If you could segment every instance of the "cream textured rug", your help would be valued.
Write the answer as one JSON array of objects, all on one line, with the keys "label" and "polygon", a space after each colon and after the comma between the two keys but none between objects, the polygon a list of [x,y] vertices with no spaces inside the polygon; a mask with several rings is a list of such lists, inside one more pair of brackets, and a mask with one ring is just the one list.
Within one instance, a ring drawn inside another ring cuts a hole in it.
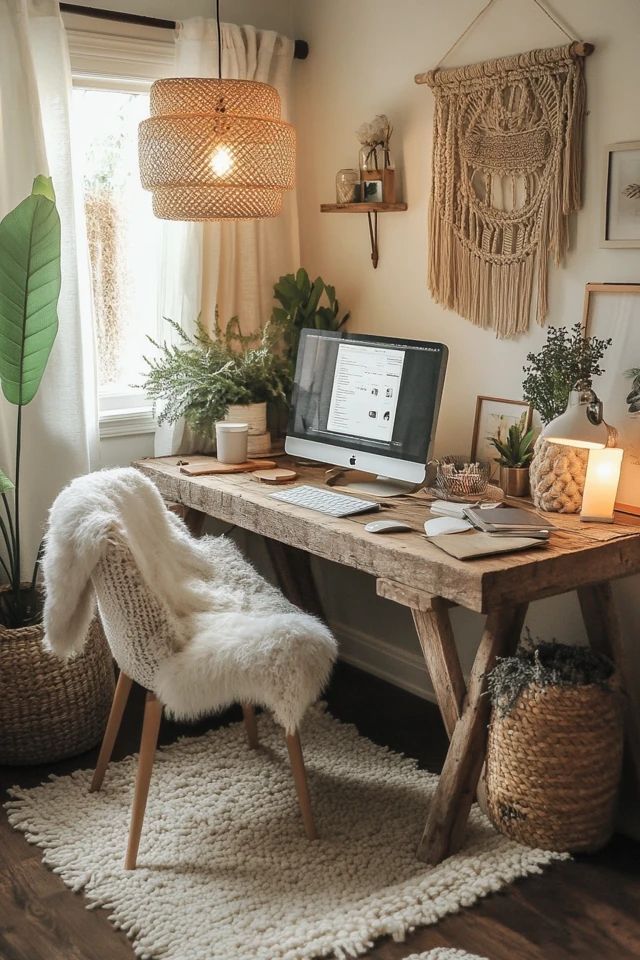
[{"label": "cream textured rug", "polygon": [[481,958],[476,955],[472,955],[464,951],[450,948],[437,948],[420,954],[413,954],[404,960],[486,960],[486,958]]},{"label": "cream textured rug", "polygon": [[368,952],[376,938],[389,934],[399,940],[416,926],[431,924],[524,875],[537,873],[556,856],[526,848],[497,834],[475,807],[464,850],[434,869],[416,860],[415,851],[437,776],[418,770],[414,762],[359,736],[354,726],[340,724],[318,707],[309,712],[301,730],[320,840],[310,844],[303,833],[281,729],[264,715],[258,718],[262,748],[254,753],[247,748],[241,723],[176,743],[157,753],[136,872],[124,872],[123,865],[134,775],[134,759],[110,765],[101,793],[87,794],[91,771],[80,771],[27,790],[15,787],[7,804],[10,822],[44,850],[44,859],[74,891],[83,891],[90,905],[108,908],[112,923],[127,932],[139,957],[175,960],[302,960],[319,957],[345,958]]}]

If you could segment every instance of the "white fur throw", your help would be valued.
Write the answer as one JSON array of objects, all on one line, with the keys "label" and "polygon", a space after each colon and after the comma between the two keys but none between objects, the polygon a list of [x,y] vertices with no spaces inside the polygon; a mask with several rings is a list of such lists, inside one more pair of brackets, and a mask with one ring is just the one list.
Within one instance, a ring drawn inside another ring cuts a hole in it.
[{"label": "white fur throw", "polygon": [[[187,719],[216,711],[238,700],[268,707],[289,733],[296,728],[307,707],[320,695],[336,655],[336,642],[327,628],[317,619],[298,610],[256,572],[231,542],[219,536],[193,540],[183,522],[166,508],[155,485],[134,468],[124,468],[94,473],[74,480],[57,498],[51,509],[43,565],[46,595],[44,613],[45,645],[63,658],[83,649],[97,596],[105,631],[117,661],[124,659],[135,680],[136,662],[145,659],[138,672],[152,677],[145,685],[154,690],[173,715]],[[142,594],[129,603],[136,613],[125,617],[126,590],[135,577]],[[113,561],[113,556],[129,558],[125,565]]]}]

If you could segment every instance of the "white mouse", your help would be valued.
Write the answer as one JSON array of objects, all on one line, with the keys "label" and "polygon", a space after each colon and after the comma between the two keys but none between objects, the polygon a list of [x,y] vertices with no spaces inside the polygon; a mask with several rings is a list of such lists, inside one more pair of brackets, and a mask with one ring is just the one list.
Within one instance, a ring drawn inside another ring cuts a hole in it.
[{"label": "white mouse", "polygon": [[452,517],[441,516],[428,520],[424,523],[424,527],[427,537],[463,532],[472,529],[472,524],[465,520]]},{"label": "white mouse", "polygon": [[367,532],[376,534],[383,533],[399,532],[412,530],[413,528],[405,523],[395,520],[378,520],[366,524],[364,528]]}]

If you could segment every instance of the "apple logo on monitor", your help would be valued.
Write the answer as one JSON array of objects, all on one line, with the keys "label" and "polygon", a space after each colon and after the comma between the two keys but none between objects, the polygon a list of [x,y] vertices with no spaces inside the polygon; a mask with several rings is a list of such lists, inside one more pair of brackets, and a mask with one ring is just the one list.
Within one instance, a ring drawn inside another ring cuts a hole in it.
[{"label": "apple logo on monitor", "polygon": [[349,464],[352,465],[352,466],[356,464],[356,459],[355,455],[353,455],[350,457]]}]

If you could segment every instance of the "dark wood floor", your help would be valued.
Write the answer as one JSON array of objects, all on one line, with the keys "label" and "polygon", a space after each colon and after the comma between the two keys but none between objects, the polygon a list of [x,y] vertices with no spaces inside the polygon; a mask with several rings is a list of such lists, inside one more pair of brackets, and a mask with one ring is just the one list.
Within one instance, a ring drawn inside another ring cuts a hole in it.
[{"label": "dark wood floor", "polygon": [[[496,960],[638,960],[640,956],[640,845],[617,836],[606,850],[596,856],[555,865],[539,877],[528,878],[435,925],[416,932],[406,944],[382,941],[369,956],[378,960],[400,960],[408,954],[438,946],[452,946]],[[71,893],[54,874],[40,864],[40,851],[8,826],[4,810],[0,815],[0,959],[5,960],[134,960],[127,938],[112,929],[103,910],[87,911],[82,896]],[[328,695],[330,710],[339,718],[356,724],[363,735],[417,758],[426,769],[439,770],[445,753],[446,738],[435,706],[341,663],[336,671]],[[123,756],[137,749],[136,737],[141,717],[141,697],[135,696],[128,708],[115,756]],[[0,792],[13,783],[26,785],[39,782],[50,772],[49,768],[0,768]],[[168,742],[184,732],[196,734],[216,723],[186,728],[164,722],[161,741]],[[93,765],[95,752],[55,766],[57,774]],[[239,719],[239,710],[226,713],[217,723]]]}]

